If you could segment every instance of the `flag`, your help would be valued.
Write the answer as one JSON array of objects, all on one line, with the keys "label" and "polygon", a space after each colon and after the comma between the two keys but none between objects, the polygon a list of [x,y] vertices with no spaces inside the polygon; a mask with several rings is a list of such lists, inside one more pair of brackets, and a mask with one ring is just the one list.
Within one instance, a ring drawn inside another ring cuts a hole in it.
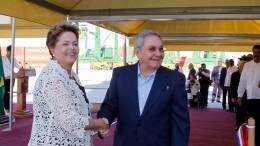
[{"label": "flag", "polygon": [[[4,72],[3,68],[2,57],[0,59],[0,115],[4,115],[4,95],[5,91],[4,80]],[[1,55],[1,49],[0,51],[0,57]]]},{"label": "flag", "polygon": [[236,138],[237,136],[237,146],[248,146],[248,132],[247,123],[245,123],[241,125],[238,130],[237,133]]}]

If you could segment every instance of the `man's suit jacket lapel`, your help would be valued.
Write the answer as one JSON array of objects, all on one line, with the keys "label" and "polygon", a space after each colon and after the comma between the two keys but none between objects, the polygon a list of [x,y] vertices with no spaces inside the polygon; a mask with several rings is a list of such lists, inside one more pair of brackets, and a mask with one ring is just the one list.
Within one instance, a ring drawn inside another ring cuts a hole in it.
[{"label": "man's suit jacket lapel", "polygon": [[156,100],[160,98],[160,94],[163,89],[164,89],[166,84],[167,84],[167,78],[165,72],[163,72],[161,66],[157,71],[156,75],[155,76],[154,82],[152,86],[148,97],[143,111],[141,115],[141,117],[145,116],[146,113],[151,109],[153,104],[154,104]]},{"label": "man's suit jacket lapel", "polygon": [[[129,96],[135,98],[133,99],[135,102],[135,104],[134,105],[130,105],[137,111],[137,115],[140,116],[139,104],[138,93],[138,76],[137,78],[138,70],[138,63],[134,64],[136,65],[131,66],[129,73],[131,73],[126,77],[129,77],[128,81],[130,81],[128,82],[133,84],[129,87],[131,88],[129,93],[133,95]],[[127,82],[126,84],[128,84]]]}]

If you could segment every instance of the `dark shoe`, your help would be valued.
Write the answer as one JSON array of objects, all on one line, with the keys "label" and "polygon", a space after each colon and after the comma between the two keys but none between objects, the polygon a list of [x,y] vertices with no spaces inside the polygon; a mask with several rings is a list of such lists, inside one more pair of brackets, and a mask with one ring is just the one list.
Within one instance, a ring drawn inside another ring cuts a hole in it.
[{"label": "dark shoe", "polygon": [[234,110],[230,109],[228,109],[227,112],[234,112]]}]

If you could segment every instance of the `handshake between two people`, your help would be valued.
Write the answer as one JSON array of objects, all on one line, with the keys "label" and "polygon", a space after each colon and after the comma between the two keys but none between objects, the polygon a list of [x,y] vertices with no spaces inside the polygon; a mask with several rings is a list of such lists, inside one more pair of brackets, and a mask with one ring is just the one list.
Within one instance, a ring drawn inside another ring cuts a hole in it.
[{"label": "handshake between two people", "polygon": [[106,118],[102,118],[94,119],[90,118],[89,120],[89,124],[85,126],[85,130],[96,130],[98,131],[98,135],[102,140],[103,138],[108,136],[109,128],[109,124],[107,119]]}]

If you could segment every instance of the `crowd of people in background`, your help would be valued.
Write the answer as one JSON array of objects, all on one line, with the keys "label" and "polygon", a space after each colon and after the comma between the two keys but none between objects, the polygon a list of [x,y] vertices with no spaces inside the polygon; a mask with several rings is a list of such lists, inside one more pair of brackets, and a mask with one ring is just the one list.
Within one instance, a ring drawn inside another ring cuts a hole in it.
[{"label": "crowd of people in background", "polygon": [[[240,125],[246,122],[249,117],[253,117],[256,121],[257,126],[259,122],[260,92],[260,45],[255,45],[252,50],[253,54],[244,55],[238,58],[238,62],[236,66],[233,59],[225,59],[225,65],[222,65],[222,61],[218,61],[217,65],[212,68],[214,69],[210,72],[206,67],[206,63],[202,63],[200,68],[196,71],[192,63],[188,64],[189,72],[187,79],[186,87],[189,99],[189,107],[207,108],[208,104],[208,101],[222,103],[223,110],[236,113],[236,129],[238,129]],[[260,140],[259,133],[259,128],[256,126],[256,144],[260,144],[257,140]],[[211,100],[208,100],[209,92],[209,86],[213,87],[212,97]],[[178,65],[178,70],[181,70],[179,66]]]},{"label": "crowd of people in background", "polygon": [[[221,60],[218,61],[216,66],[213,67],[212,71],[206,68],[206,63],[202,63],[197,72],[192,63],[188,65],[189,72],[187,76],[186,89],[187,87],[187,93],[191,93],[192,97],[195,95],[199,94],[201,100],[199,105],[202,109],[207,107],[209,92],[209,86],[212,86],[213,90],[211,96],[212,96],[211,100],[212,104],[214,102],[222,103],[223,110],[232,112],[236,111],[237,91],[241,73],[243,69],[243,65],[249,61],[253,60],[253,54],[247,54],[249,55],[244,55],[239,58],[236,66],[233,59],[226,59],[224,65]],[[182,69],[178,63],[176,63],[174,70],[184,73]],[[226,106],[226,100],[228,100],[228,109]],[[225,98],[228,97],[228,99]]]},{"label": "crowd of people in background", "polygon": [[[200,97],[200,108],[205,108],[207,107],[209,91],[209,86],[212,86],[213,90],[211,96],[212,96],[211,100],[212,104],[214,102],[222,103],[222,109],[228,111],[233,112],[237,111],[237,96],[238,98],[237,91],[238,87],[241,73],[243,69],[244,64],[254,59],[252,54],[247,54],[249,55],[244,55],[237,59],[239,60],[236,67],[233,59],[225,59],[225,66],[221,60],[218,61],[216,66],[214,66],[211,72],[206,68],[206,64],[202,63],[200,69],[199,67],[197,72],[192,63],[188,65],[189,72],[187,77],[187,81],[186,85],[187,91],[190,95],[192,104],[190,106],[194,105],[194,98],[196,102],[199,95]],[[174,69],[183,73],[182,69],[177,62]],[[228,95],[228,110],[226,107],[226,98]],[[222,96],[222,101],[221,99]]]}]

